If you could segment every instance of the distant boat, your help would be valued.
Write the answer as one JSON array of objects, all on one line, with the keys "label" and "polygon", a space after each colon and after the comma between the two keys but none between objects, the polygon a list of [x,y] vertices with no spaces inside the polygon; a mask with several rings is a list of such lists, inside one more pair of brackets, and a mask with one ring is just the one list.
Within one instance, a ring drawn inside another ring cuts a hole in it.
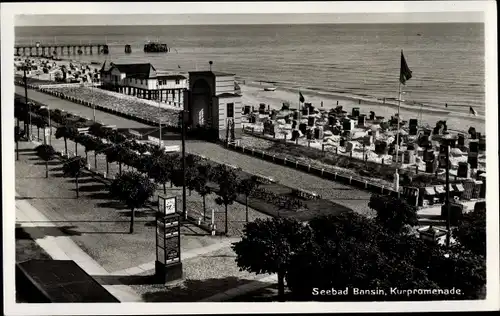
[{"label": "distant boat", "polygon": [[417,33],[417,36],[422,36],[421,33]]},{"label": "distant boat", "polygon": [[268,87],[264,88],[264,91],[275,91],[276,89],[276,87]]}]

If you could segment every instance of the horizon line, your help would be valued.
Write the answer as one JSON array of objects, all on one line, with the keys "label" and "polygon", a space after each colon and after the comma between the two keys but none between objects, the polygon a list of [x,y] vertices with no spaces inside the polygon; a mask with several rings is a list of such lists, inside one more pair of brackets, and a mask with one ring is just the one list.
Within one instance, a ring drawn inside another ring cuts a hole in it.
[{"label": "horizon line", "polygon": [[395,24],[484,24],[484,22],[464,21],[465,22],[455,21],[424,22],[412,21],[407,22],[320,22],[288,23],[284,22],[270,23],[253,23],[235,24],[231,23],[225,24],[210,23],[206,24],[202,23],[198,24],[150,24],[98,24],[76,25],[65,24],[51,25],[15,25],[14,28],[31,27],[77,27],[102,26],[117,27],[132,26],[136,27],[149,26],[219,26],[246,26],[250,25],[255,26],[282,25],[340,25],[338,24],[347,25],[360,25],[362,24],[367,25],[388,24],[386,25]]}]

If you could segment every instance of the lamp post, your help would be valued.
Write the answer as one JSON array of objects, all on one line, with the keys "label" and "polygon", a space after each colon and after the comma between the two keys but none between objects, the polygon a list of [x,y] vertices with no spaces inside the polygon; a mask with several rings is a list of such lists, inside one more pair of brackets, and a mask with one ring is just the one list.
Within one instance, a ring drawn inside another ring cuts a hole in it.
[{"label": "lamp post", "polygon": [[[162,133],[161,116],[161,106],[159,97],[157,97],[158,105],[158,110],[159,128],[159,144],[160,150],[162,147]],[[157,92],[159,92],[159,82],[157,78]]]},{"label": "lamp post", "polygon": [[28,63],[25,62],[25,64],[23,68],[24,76],[24,80],[25,98],[25,102],[28,107],[29,118],[28,133],[28,139],[31,140],[31,125],[32,121],[31,110],[31,104],[28,100],[27,78],[27,73]]},{"label": "lamp post", "polygon": [[446,244],[449,249],[450,246],[450,240],[451,234],[450,225],[451,219],[450,204],[449,179],[449,169],[450,165],[449,158],[449,154],[450,148],[448,143],[446,143],[445,151],[446,163],[445,168],[446,166],[445,172],[446,170],[446,198],[447,220],[447,229]]},{"label": "lamp post", "polygon": [[186,131],[185,126],[185,115],[186,111],[183,109],[181,112],[181,128],[182,144],[181,142],[182,148],[182,160],[183,182],[183,216],[185,220],[187,220],[187,216],[186,197],[186,169],[185,148],[185,135]]},{"label": "lamp post", "polygon": [[96,114],[94,100],[94,84],[92,74],[91,75],[91,99],[93,111],[93,120],[95,124],[96,122]]}]

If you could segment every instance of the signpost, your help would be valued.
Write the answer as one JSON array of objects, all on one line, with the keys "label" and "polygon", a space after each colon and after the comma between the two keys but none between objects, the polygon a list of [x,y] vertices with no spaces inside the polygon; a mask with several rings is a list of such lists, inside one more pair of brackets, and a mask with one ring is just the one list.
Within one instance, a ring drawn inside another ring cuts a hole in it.
[{"label": "signpost", "polygon": [[179,215],[177,212],[177,197],[166,197],[162,195],[159,195],[158,200],[158,209],[156,221],[156,251],[155,274],[159,282],[165,283],[182,278],[183,275],[181,259],[180,238],[180,224]]}]

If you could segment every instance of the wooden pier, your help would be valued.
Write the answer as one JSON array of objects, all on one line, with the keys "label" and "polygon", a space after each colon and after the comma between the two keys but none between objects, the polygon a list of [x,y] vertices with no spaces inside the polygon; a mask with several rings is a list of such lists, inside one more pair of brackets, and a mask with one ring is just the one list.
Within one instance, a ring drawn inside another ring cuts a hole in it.
[{"label": "wooden pier", "polygon": [[97,54],[109,54],[109,48],[107,44],[41,44],[37,43],[36,45],[15,45],[15,56],[51,56],[74,55],[85,55],[90,54],[91,56],[94,52],[94,48]]}]

